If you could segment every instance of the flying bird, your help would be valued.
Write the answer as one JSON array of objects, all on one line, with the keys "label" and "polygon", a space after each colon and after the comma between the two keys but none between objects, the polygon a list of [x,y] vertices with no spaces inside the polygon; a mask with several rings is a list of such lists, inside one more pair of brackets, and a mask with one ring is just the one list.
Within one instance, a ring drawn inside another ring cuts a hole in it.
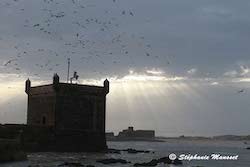
[{"label": "flying bird", "polygon": [[7,65],[12,63],[12,61],[16,61],[18,59],[10,59],[12,60],[8,60],[4,65],[4,66],[8,66]]},{"label": "flying bird", "polygon": [[242,93],[245,92],[245,89],[242,89],[238,91],[238,93]]},{"label": "flying bird", "polygon": [[37,27],[41,25],[40,24],[37,24],[33,25],[33,27]]}]

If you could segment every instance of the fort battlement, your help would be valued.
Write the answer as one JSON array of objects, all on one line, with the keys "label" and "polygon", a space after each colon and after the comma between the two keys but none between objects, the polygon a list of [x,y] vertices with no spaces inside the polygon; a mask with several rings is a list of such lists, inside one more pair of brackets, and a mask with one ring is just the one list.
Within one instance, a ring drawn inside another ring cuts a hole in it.
[{"label": "fort battlement", "polygon": [[109,81],[105,80],[103,86],[97,86],[66,83],[60,83],[59,77],[56,73],[53,77],[53,83],[51,84],[32,87],[31,81],[28,79],[25,84],[25,91],[28,96],[27,109],[27,125],[5,125],[1,126],[0,131],[7,136],[11,137],[15,136],[19,136],[24,149],[34,151],[100,151],[106,149],[105,125],[106,109],[106,96],[109,92]]}]

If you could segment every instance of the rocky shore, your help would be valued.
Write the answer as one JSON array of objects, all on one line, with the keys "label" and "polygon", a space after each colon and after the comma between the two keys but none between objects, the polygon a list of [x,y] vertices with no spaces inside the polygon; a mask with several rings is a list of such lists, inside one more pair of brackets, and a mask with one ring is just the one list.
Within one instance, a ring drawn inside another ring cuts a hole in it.
[{"label": "rocky shore", "polygon": [[123,152],[127,152],[129,154],[145,153],[150,153],[154,154],[154,152],[153,151],[145,150],[137,150],[132,148],[124,149],[114,149],[110,148],[104,153],[122,154],[120,153]]}]

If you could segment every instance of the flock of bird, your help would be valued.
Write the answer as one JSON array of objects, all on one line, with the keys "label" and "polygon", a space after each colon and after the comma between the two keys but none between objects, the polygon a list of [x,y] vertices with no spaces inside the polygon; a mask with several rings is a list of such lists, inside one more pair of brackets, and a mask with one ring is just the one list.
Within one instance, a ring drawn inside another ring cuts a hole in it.
[{"label": "flock of bird", "polygon": [[[159,59],[159,55],[154,55],[152,45],[147,41],[145,36],[123,30],[121,26],[130,20],[134,21],[135,13],[132,9],[122,9],[118,8],[119,11],[116,13],[108,8],[100,10],[97,4],[87,3],[84,1],[74,0],[70,1],[50,0],[40,0],[40,10],[36,11],[32,10],[27,6],[18,7],[22,0],[16,0],[10,1],[5,0],[5,1],[0,2],[0,8],[9,8],[13,14],[14,13],[23,14],[23,27],[20,33],[23,31],[48,40],[58,40],[61,45],[61,49],[44,47],[35,49],[32,41],[17,44],[13,47],[16,51],[16,56],[13,56],[8,60],[4,62],[3,66],[8,68],[9,71],[14,70],[17,72],[22,73],[23,66],[26,66],[24,62],[30,61],[31,65],[29,66],[34,66],[36,72],[32,74],[37,76],[46,71],[53,71],[61,66],[65,66],[66,59],[69,57],[78,59],[83,63],[89,64],[96,63],[106,69],[111,65],[117,65],[122,64],[124,59],[128,62],[127,67],[135,66],[138,59],[134,60],[136,53],[133,53],[133,49],[129,49],[136,44],[141,51],[141,60],[150,59],[149,61],[156,61],[153,59]],[[91,14],[83,15],[84,10],[97,11],[93,17]],[[71,32],[67,34],[64,34],[64,26],[68,28]],[[163,56],[166,65],[170,64],[169,60]],[[15,33],[14,37],[17,42],[20,35]],[[116,0],[111,0],[114,6],[119,2]],[[93,36],[96,34],[105,39],[102,39]],[[34,17],[39,14],[41,18]],[[66,10],[71,7],[74,10]],[[65,37],[70,33],[71,37]],[[36,59],[31,57],[40,57]],[[96,68],[92,70],[96,72]]]},{"label": "flock of bird", "polygon": [[[153,53],[154,49],[148,39],[143,35],[139,35],[133,32],[126,32],[122,26],[128,21],[136,21],[136,12],[131,9],[122,9],[118,8],[116,13],[108,8],[98,8],[98,4],[87,3],[86,1],[72,0],[73,1],[50,0],[40,0],[40,9],[37,11],[31,10],[29,6],[19,6],[22,0],[5,0],[0,2],[0,8],[9,8],[11,12],[20,15],[23,20],[22,26],[19,35],[16,31],[12,35],[15,41],[19,41],[19,37],[24,32],[32,34],[36,37],[48,39],[46,41],[59,41],[60,48],[46,47],[41,45],[41,48],[34,48],[32,41],[21,42],[17,42],[12,49],[14,49],[16,54],[3,63],[3,69],[10,73],[14,70],[17,74],[24,72],[28,62],[32,63],[28,66],[34,66],[31,75],[37,76],[48,72],[52,73],[61,68],[65,68],[67,58],[74,58],[86,65],[96,65],[104,69],[102,70],[92,69],[92,72],[102,74],[110,66],[121,66],[125,59],[128,67],[133,67],[137,65],[137,61],[148,59],[147,61],[162,63],[166,66],[171,65],[170,58],[165,55],[158,55]],[[139,49],[141,54],[138,59],[137,54],[133,51],[135,46],[137,51]],[[119,0],[111,0],[114,9]],[[241,93],[246,92],[246,89],[241,89],[236,92]],[[90,14],[83,15],[85,10],[90,11]],[[0,36],[0,42],[5,40]],[[97,14],[91,15],[94,10]],[[69,29],[70,33],[64,32]],[[34,16],[39,15],[39,17]]]}]

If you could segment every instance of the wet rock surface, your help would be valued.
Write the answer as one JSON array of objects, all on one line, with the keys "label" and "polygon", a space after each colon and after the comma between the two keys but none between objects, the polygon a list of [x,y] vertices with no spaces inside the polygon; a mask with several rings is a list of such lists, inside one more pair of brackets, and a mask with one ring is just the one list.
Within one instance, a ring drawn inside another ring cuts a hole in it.
[{"label": "wet rock surface", "polygon": [[96,167],[93,165],[84,165],[78,162],[65,162],[57,166],[60,167]]},{"label": "wet rock surface", "polygon": [[83,167],[85,166],[80,163],[76,162],[65,162],[62,164],[58,165],[58,167]]},{"label": "wet rock surface", "polygon": [[[150,151],[147,150],[136,150],[136,149],[132,149],[133,148],[125,149],[125,150],[121,150],[126,152],[130,154],[137,154],[137,153],[151,153]],[[153,153],[153,152],[152,153]]]},{"label": "wet rock surface", "polygon": [[110,149],[112,148],[108,149],[105,153],[114,154],[121,154],[121,150],[115,149]]},{"label": "wet rock surface", "polygon": [[132,163],[123,159],[117,159],[111,158],[109,159],[104,159],[96,161],[96,162],[104,164],[115,164],[116,163],[125,164]]},{"label": "wet rock surface", "polygon": [[116,154],[121,154],[121,152],[126,152],[130,154],[145,153],[155,153],[153,151],[145,150],[138,150],[130,148],[126,149],[120,149],[122,150],[116,149],[109,149],[105,152],[107,153]]},{"label": "wet rock surface", "polygon": [[135,163],[134,165],[135,167],[142,166],[156,166],[160,163],[169,164],[178,165],[182,165],[182,161],[178,160],[179,159],[171,160],[167,157],[163,157],[159,159],[153,159],[149,162],[139,163]]}]

